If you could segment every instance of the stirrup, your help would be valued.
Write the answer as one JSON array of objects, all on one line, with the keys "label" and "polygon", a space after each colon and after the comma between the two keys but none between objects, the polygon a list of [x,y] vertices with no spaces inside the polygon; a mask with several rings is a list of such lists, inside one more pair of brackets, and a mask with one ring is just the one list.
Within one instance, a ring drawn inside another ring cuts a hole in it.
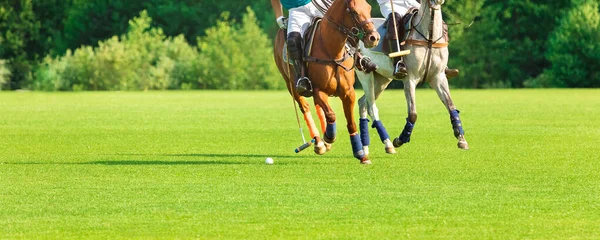
[{"label": "stirrup", "polygon": [[[296,90],[298,94],[305,97],[309,97],[313,95],[312,86],[311,82],[310,81],[307,77],[303,77],[299,79],[298,79],[296,83]],[[301,84],[301,82],[306,82],[306,84]]]},{"label": "stirrup", "polygon": [[398,61],[394,69],[393,75],[394,79],[401,79],[407,76],[408,74],[406,67],[407,66],[400,66],[405,64],[401,62],[403,61]]},{"label": "stirrup", "polygon": [[372,61],[370,57],[364,56],[359,60],[359,65],[360,67],[365,73],[369,73],[374,71],[378,69],[378,65],[373,62]]}]

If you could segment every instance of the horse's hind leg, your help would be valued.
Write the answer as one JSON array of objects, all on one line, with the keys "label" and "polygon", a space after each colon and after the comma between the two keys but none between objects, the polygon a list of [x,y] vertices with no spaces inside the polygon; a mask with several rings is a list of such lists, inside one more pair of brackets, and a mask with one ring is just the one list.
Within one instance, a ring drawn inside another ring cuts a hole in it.
[{"label": "horse's hind leg", "polygon": [[399,147],[406,143],[410,142],[410,138],[412,134],[413,129],[417,119],[416,102],[416,96],[415,91],[417,82],[409,80],[404,81],[404,90],[406,99],[408,115],[406,119],[406,123],[399,137],[395,138],[393,142],[394,147]]},{"label": "horse's hind leg", "polygon": [[458,140],[458,144],[457,144],[459,148],[467,150],[469,147],[464,135],[465,134],[462,125],[459,115],[460,111],[456,109],[451,97],[448,84],[447,79],[444,73],[440,73],[434,78],[430,82],[430,86],[435,89],[440,99],[444,104],[449,112],[451,122],[455,136]]},{"label": "horse's hind leg", "polygon": [[289,82],[288,83],[287,85],[288,91],[298,105],[303,116],[305,122],[308,128],[311,139],[315,139],[315,141],[318,141],[319,135],[319,131],[315,124],[310,111],[310,106],[306,99],[298,94],[290,88],[290,84],[289,83],[290,79],[285,75],[284,74],[284,79]]}]

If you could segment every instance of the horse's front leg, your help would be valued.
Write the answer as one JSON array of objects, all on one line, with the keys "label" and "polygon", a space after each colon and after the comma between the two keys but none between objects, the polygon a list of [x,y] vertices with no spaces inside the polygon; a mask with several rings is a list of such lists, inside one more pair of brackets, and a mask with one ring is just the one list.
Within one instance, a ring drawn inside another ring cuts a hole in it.
[{"label": "horse's front leg", "polygon": [[430,81],[430,86],[435,89],[440,99],[446,107],[449,112],[454,134],[458,141],[457,146],[462,149],[467,150],[469,149],[468,144],[464,136],[464,130],[459,115],[460,111],[456,108],[451,98],[448,84],[447,79],[444,73],[440,73]]},{"label": "horse's front leg", "polygon": [[336,117],[334,112],[328,103],[328,97],[329,97],[326,93],[322,92],[316,87],[314,90],[314,103],[322,109],[324,117],[326,122],[325,131],[324,131],[322,141],[318,140],[315,145],[314,150],[316,154],[322,155],[327,151],[331,149],[331,144],[335,141],[337,132],[336,127]]},{"label": "horse's front leg", "polygon": [[354,108],[356,99],[355,98],[355,92],[351,85],[349,88],[340,98],[342,101],[345,116],[347,123],[347,129],[350,136],[350,140],[354,157],[360,160],[361,164],[371,164],[371,162],[368,158],[368,156],[363,149],[362,141],[360,135],[357,131],[356,124],[354,120]]},{"label": "horse's front leg", "polygon": [[370,139],[369,134],[369,120],[366,115],[369,115],[373,121],[371,127],[376,129],[382,143],[384,143],[386,153],[395,154],[396,152],[388,134],[379,117],[378,110],[376,103],[376,100],[391,81],[391,79],[386,78],[378,74],[371,73],[369,74],[365,74],[361,72],[357,72],[357,76],[358,76],[364,91],[364,95],[358,100],[359,108],[359,125],[361,140],[363,145],[363,149],[368,156],[369,152]]},{"label": "horse's front leg", "polygon": [[386,153],[395,155],[396,151],[390,138],[388,133],[379,117],[378,110],[377,105],[376,107],[375,101],[379,98],[381,94],[387,87],[392,80],[392,79],[383,76],[375,73],[374,84],[374,98],[372,106],[372,115],[373,123],[372,127],[376,129],[380,137],[380,139],[385,146]]},{"label": "horse's front leg", "polygon": [[398,137],[394,139],[393,144],[395,147],[399,147],[406,143],[410,142],[410,139],[413,131],[414,125],[417,119],[416,102],[416,96],[415,92],[416,86],[416,81],[408,80],[404,80],[404,89],[407,106],[408,116],[406,119],[406,123],[401,133]]}]

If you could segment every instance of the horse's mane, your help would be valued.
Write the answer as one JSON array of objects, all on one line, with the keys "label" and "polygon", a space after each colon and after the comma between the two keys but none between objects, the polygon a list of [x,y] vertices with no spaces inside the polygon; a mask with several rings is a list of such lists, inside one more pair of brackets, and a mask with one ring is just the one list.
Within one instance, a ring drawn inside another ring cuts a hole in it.
[{"label": "horse's mane", "polygon": [[324,15],[331,6],[332,5],[334,0],[311,0],[313,4],[317,7],[320,12]]}]

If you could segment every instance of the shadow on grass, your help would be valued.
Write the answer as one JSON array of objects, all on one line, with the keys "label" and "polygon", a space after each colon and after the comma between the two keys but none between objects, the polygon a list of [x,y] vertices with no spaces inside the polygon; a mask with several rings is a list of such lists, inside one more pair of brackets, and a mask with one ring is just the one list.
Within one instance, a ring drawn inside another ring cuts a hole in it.
[{"label": "shadow on grass", "polygon": [[[147,160],[128,159],[120,160],[106,160],[82,162],[26,162],[2,163],[0,164],[23,165],[106,165],[188,165],[245,165],[264,164],[264,158],[271,157],[276,159],[278,165],[294,164],[293,162],[279,161],[277,159],[309,158],[305,161],[299,161],[305,163],[309,162],[316,163],[320,162],[311,157],[318,157],[313,155],[271,155],[249,154],[135,154],[123,153],[119,154],[98,154],[102,156],[118,156],[122,157],[127,156],[148,156],[150,159],[162,156],[163,157],[188,157],[193,159],[187,160],[163,160],[165,159]],[[232,158],[242,158],[247,159],[243,161],[231,159]]]}]

